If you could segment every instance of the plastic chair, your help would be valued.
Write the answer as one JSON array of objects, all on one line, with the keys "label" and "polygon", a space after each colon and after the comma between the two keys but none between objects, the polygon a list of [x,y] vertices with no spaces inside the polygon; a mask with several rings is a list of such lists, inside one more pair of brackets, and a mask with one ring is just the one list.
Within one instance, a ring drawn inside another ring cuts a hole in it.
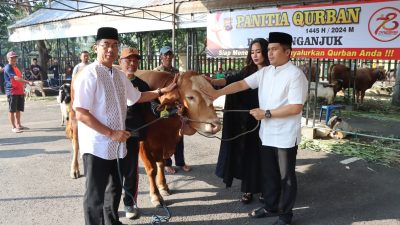
[{"label": "plastic chair", "polygon": [[327,125],[330,118],[331,114],[333,110],[338,110],[339,114],[340,117],[341,115],[341,108],[343,108],[343,106],[341,105],[322,105],[320,111],[319,121],[321,121],[321,119],[324,109],[326,112],[325,118],[325,122]]}]

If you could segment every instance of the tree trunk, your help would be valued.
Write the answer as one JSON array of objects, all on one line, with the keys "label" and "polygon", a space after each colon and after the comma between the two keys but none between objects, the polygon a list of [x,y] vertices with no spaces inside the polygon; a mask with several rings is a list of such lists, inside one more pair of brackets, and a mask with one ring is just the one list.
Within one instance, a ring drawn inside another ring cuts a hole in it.
[{"label": "tree trunk", "polygon": [[398,63],[397,68],[395,83],[394,87],[393,87],[392,104],[392,105],[396,106],[400,106],[400,63]]},{"label": "tree trunk", "polygon": [[37,46],[39,54],[39,65],[40,65],[42,69],[42,73],[41,80],[47,80],[48,76],[48,69],[49,53],[44,40],[38,40],[36,44],[37,44]]}]

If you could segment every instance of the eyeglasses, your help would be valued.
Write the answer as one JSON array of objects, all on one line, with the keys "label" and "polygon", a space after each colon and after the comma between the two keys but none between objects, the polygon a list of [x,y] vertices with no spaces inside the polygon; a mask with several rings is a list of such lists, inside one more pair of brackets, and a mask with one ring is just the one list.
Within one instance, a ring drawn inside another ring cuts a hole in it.
[{"label": "eyeglasses", "polygon": [[112,49],[116,49],[120,46],[119,45],[118,43],[113,43],[113,44],[106,42],[104,42],[99,44],[97,44],[105,49],[112,48]]}]

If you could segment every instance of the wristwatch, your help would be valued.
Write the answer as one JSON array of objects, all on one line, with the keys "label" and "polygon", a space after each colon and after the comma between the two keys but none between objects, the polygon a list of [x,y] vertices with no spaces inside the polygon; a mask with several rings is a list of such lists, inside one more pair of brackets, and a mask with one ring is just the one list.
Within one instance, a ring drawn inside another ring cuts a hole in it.
[{"label": "wristwatch", "polygon": [[160,88],[157,88],[157,92],[159,96],[162,96],[163,94]]},{"label": "wristwatch", "polygon": [[270,110],[266,110],[265,113],[265,118],[267,118],[267,119],[272,117]]}]

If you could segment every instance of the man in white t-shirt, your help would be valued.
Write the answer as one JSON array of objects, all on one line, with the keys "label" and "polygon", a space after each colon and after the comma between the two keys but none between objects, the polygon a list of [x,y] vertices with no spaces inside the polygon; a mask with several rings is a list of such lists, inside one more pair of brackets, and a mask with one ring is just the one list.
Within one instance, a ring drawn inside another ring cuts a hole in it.
[{"label": "man in white t-shirt", "polygon": [[257,120],[261,120],[261,124],[259,135],[262,143],[260,160],[262,167],[261,176],[262,190],[265,202],[263,207],[256,209],[249,213],[249,216],[255,218],[275,216],[279,216],[279,219],[273,225],[290,225],[293,217],[292,209],[295,202],[297,190],[297,181],[295,171],[297,148],[301,140],[301,117],[303,106],[306,100],[307,94],[307,81],[303,72],[290,61],[292,38],[289,34],[278,32],[272,32],[269,34],[268,57],[271,65],[260,70],[241,81],[233,83],[219,90],[207,89],[202,90],[214,99],[222,95],[234,93],[245,90],[249,88],[253,89],[258,88],[258,92],[260,108],[250,110],[250,114]]},{"label": "man in white t-shirt", "polygon": [[73,78],[75,74],[79,71],[80,71],[80,69],[89,64],[89,52],[87,51],[82,51],[80,55],[80,57],[81,63],[77,64],[73,69],[72,76]]},{"label": "man in white t-shirt", "polygon": [[118,32],[115,28],[107,27],[98,28],[95,49],[97,60],[83,69],[82,73],[74,82],[74,100],[73,107],[76,112],[76,117],[78,121],[78,134],[80,150],[84,164],[86,180],[86,190],[84,196],[84,213],[86,225],[118,225],[122,224],[119,220],[118,211],[122,190],[121,182],[118,173],[118,159],[124,158],[127,152],[125,144],[131,133],[125,130],[125,121],[127,113],[127,104],[131,105],[137,102],[143,102],[152,100],[158,97],[160,93],[167,92],[175,88],[175,83],[160,90],[150,91],[141,93],[132,85],[123,72],[112,66],[114,61],[118,58]]}]

